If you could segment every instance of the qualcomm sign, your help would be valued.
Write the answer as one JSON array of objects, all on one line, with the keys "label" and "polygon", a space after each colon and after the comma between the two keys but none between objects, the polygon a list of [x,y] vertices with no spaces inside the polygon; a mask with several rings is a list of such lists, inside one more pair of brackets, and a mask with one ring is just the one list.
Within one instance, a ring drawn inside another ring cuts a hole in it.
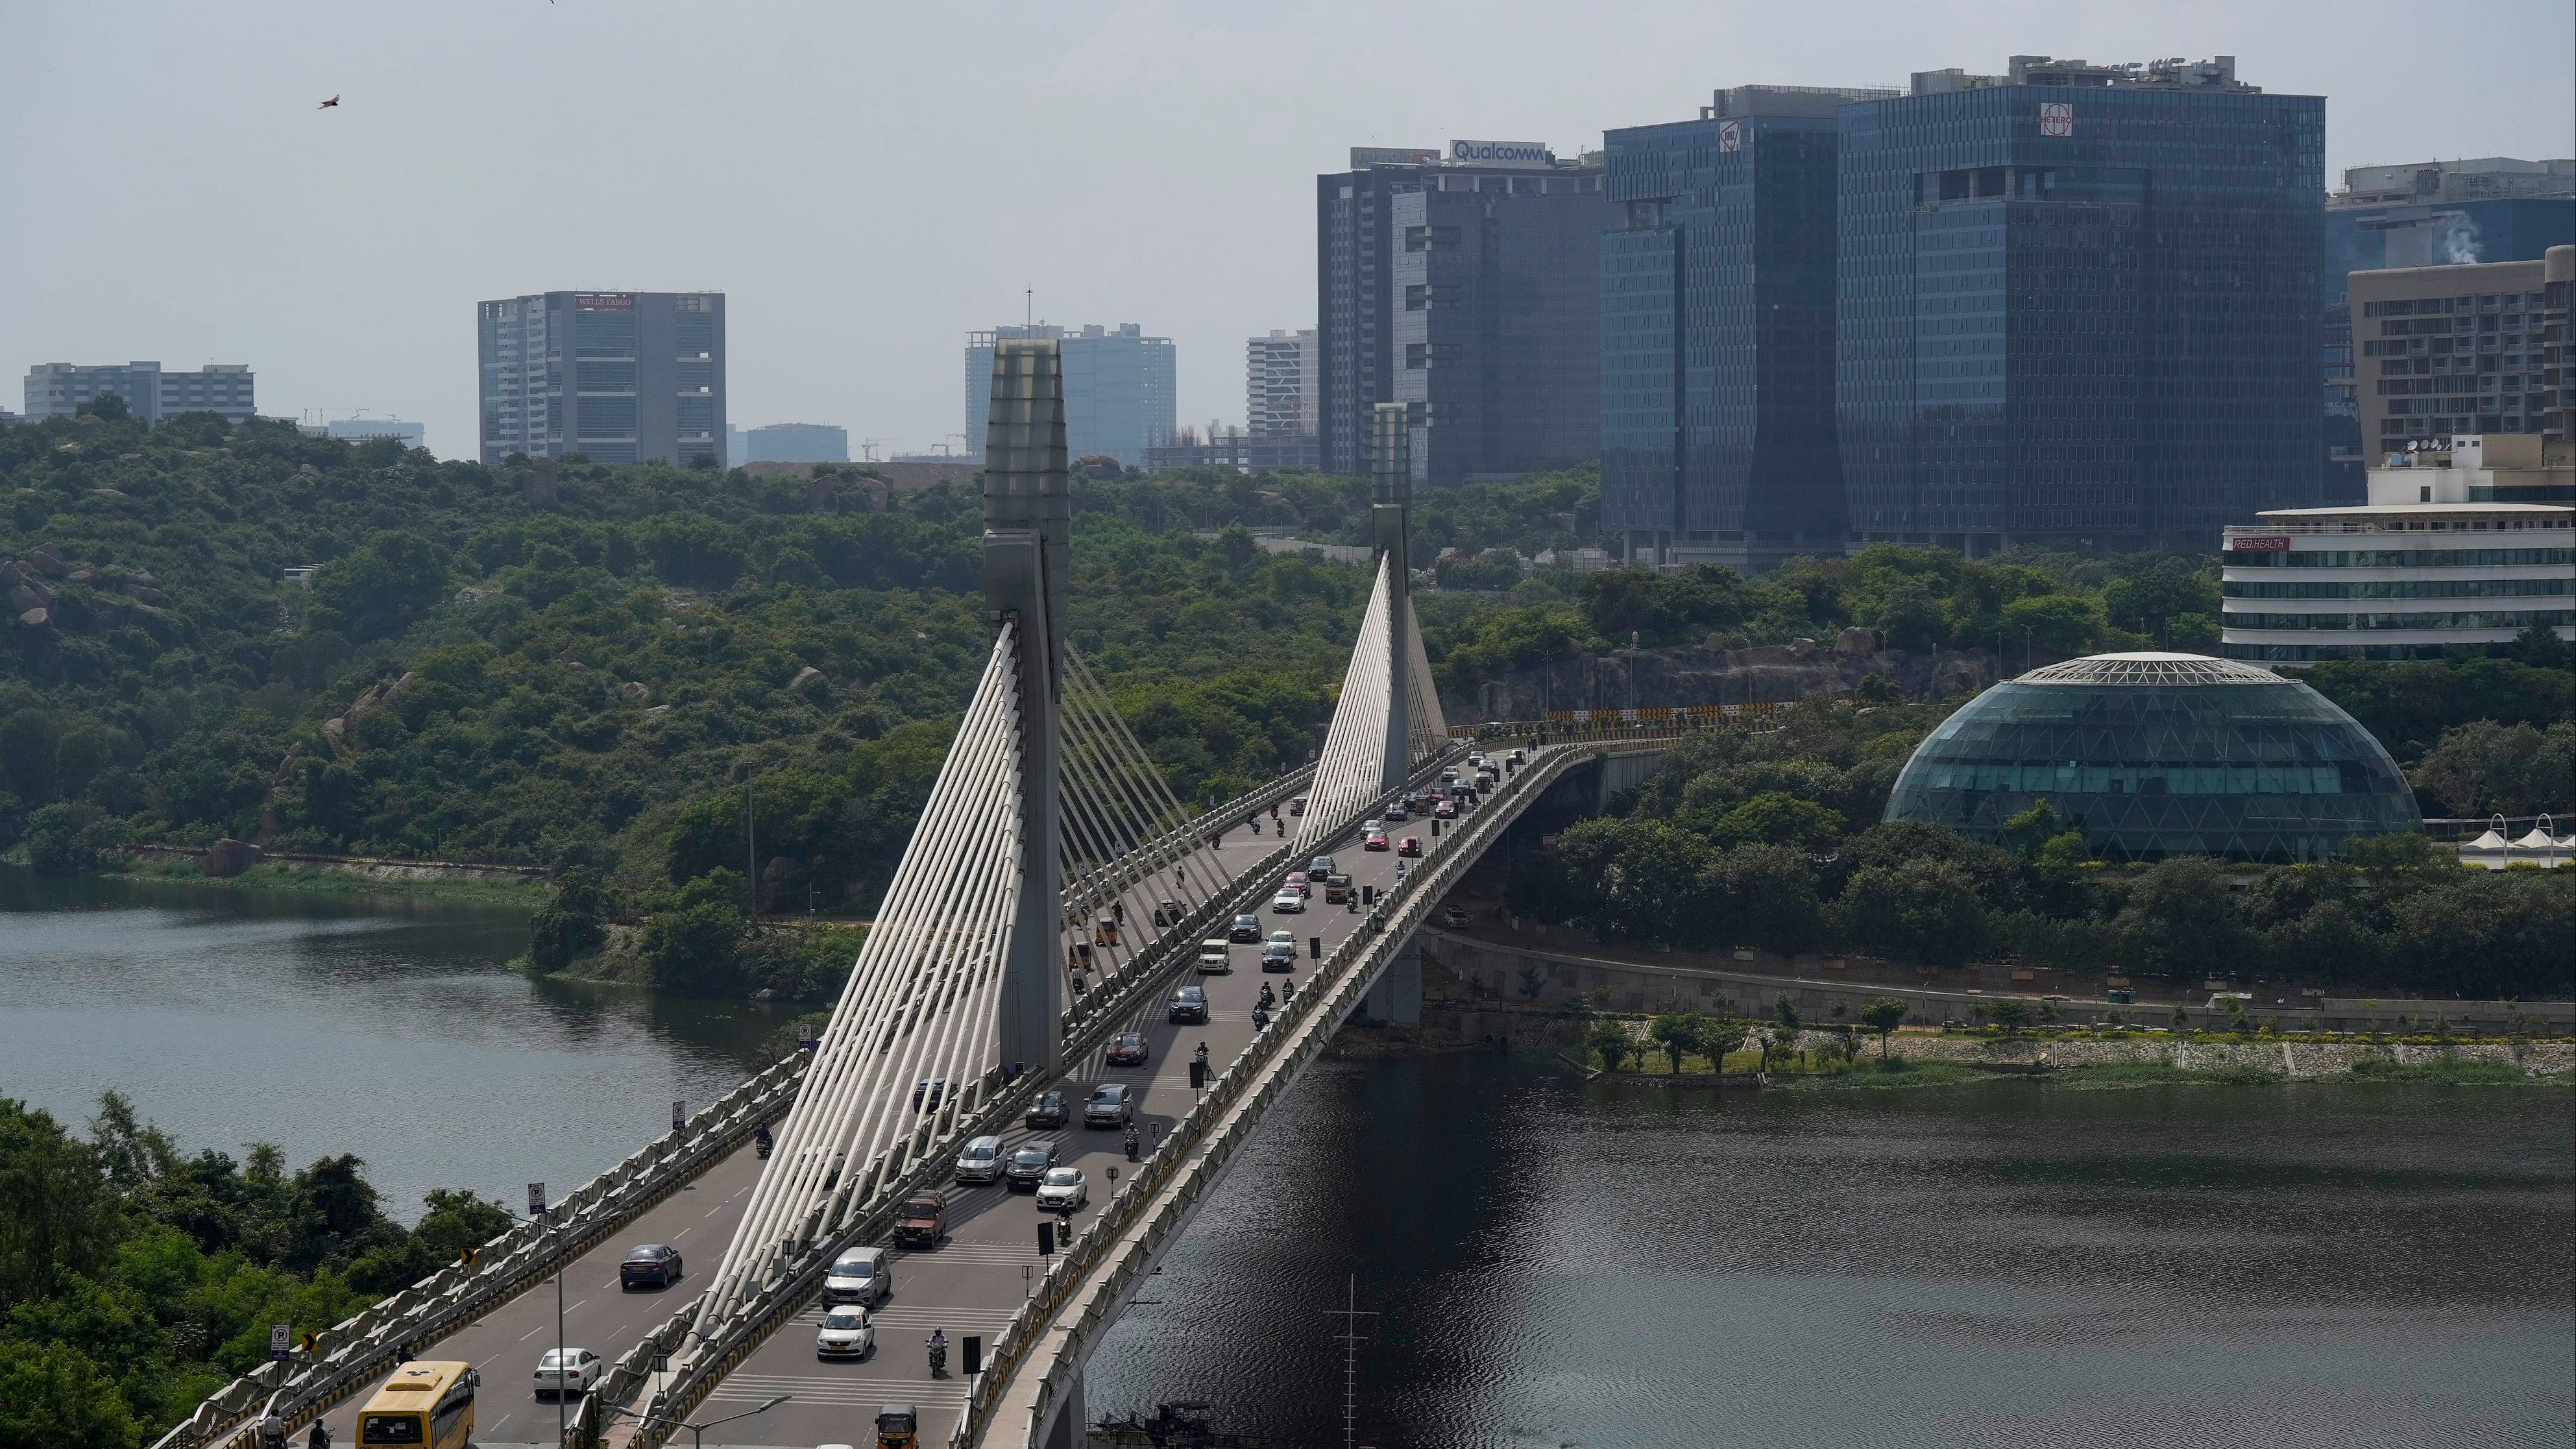
[{"label": "qualcomm sign", "polygon": [[1543,143],[1530,143],[1476,140],[1452,140],[1448,159],[1452,162],[1508,166],[1545,167],[1553,164],[1555,158]]}]

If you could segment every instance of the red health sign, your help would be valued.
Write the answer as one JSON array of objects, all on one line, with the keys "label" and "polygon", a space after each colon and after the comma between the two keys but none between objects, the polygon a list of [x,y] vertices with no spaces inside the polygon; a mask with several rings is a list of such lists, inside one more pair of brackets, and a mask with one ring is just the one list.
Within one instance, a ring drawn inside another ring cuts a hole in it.
[{"label": "red health sign", "polygon": [[2230,552],[2287,552],[2291,547],[2292,539],[2287,536],[2239,536],[2230,541]]}]

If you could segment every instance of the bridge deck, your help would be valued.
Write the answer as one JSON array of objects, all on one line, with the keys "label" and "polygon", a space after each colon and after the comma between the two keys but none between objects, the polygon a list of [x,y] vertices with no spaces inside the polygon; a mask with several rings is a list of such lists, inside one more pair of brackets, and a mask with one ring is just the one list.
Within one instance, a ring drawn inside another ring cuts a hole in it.
[{"label": "bridge deck", "polygon": [[[946,1443],[967,1395],[954,1344],[966,1333],[981,1333],[988,1344],[1023,1302],[1043,1268],[1035,1247],[1039,1213],[1030,1197],[998,1185],[951,1187],[952,1238],[938,1250],[896,1254],[894,1295],[878,1314],[878,1351],[868,1362],[818,1362],[811,1328],[821,1311],[810,1304],[715,1389],[693,1418],[703,1421],[743,1411],[779,1392],[794,1400],[759,1416],[707,1430],[709,1446],[785,1446],[864,1441],[877,1404],[907,1399],[923,1410],[923,1443]],[[1265,979],[1275,988],[1287,978],[1258,971],[1258,947],[1237,945],[1232,975],[1186,978],[1208,986],[1213,1018],[1207,1025],[1171,1025],[1158,997],[1134,1020],[1152,1049],[1143,1068],[1108,1068],[1096,1056],[1069,1069],[1064,1085],[1076,1104],[1095,1085],[1118,1080],[1143,1084],[1138,1123],[1148,1135],[1177,1118],[1192,1101],[1187,1061],[1202,1040],[1220,1067],[1253,1040],[1251,1013]],[[1017,1126],[1003,1137],[1008,1150],[1027,1140],[1052,1138],[1064,1144],[1066,1162],[1086,1172],[1092,1205],[1073,1216],[1078,1225],[1094,1220],[1110,1192],[1105,1170],[1125,1165],[1119,1132],[1083,1129],[1078,1123],[1065,1129],[1036,1132]],[[1322,903],[1320,884],[1311,911],[1295,916],[1261,912],[1265,932],[1284,925],[1298,934],[1301,960],[1293,977],[1302,986],[1313,974],[1305,940],[1319,935],[1326,953],[1361,924],[1364,916]],[[1358,885],[1392,885],[1397,856],[1359,851],[1356,823],[1327,848]],[[934,1382],[928,1376],[924,1342],[932,1327],[944,1327],[953,1344],[949,1376]],[[1268,834],[1255,841],[1237,824],[1224,849],[1234,862],[1248,862],[1278,843]],[[1449,838],[1433,838],[1428,820],[1388,828],[1393,839],[1414,833],[1434,852]]]}]

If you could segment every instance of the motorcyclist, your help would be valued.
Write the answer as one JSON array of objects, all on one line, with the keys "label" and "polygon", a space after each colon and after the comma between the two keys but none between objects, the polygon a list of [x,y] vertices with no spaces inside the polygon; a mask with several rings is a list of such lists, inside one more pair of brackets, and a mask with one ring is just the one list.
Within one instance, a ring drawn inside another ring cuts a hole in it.
[{"label": "motorcyclist", "polygon": [[757,1153],[760,1158],[765,1159],[771,1155],[774,1145],[773,1135],[768,1125],[764,1123],[756,1127],[754,1137]]},{"label": "motorcyclist", "polygon": [[1206,1043],[1203,1041],[1196,1046],[1195,1059],[1202,1064],[1206,1064],[1209,1060],[1209,1049]]},{"label": "motorcyclist", "polygon": [[935,1328],[928,1341],[929,1364],[934,1377],[944,1376],[948,1345],[948,1341],[943,1328]]},{"label": "motorcyclist", "polygon": [[1139,1131],[1132,1123],[1125,1130],[1123,1144],[1126,1157],[1130,1162],[1139,1160],[1141,1147]]},{"label": "motorcyclist", "polygon": [[1259,1006],[1263,1009],[1269,1009],[1275,1005],[1276,999],[1270,984],[1265,981],[1262,985],[1259,997]]},{"label": "motorcyclist", "polygon": [[307,1449],[331,1449],[331,1437],[326,1425],[317,1419],[312,1426],[307,1441]]},{"label": "motorcyclist", "polygon": [[1252,1019],[1257,1032],[1266,1030],[1269,1020],[1269,1014],[1266,1008],[1257,1005],[1252,1013]]},{"label": "motorcyclist", "polygon": [[1296,984],[1292,978],[1284,984],[1281,996],[1281,1003],[1283,1007],[1293,1004],[1296,994]]}]

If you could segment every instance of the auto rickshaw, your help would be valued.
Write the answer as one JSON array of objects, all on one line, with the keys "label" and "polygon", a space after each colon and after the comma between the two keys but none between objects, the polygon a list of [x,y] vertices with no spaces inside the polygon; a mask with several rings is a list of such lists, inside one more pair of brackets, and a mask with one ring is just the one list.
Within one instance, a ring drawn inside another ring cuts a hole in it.
[{"label": "auto rickshaw", "polygon": [[876,1421],[878,1449],[918,1449],[918,1417],[914,1406],[904,1403],[889,1403],[882,1405]]}]

